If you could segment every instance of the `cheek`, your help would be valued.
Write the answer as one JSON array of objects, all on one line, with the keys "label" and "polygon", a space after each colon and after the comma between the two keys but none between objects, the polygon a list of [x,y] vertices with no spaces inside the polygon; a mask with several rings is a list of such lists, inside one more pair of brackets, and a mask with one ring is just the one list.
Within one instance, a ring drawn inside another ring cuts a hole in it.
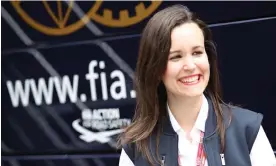
[{"label": "cheek", "polygon": [[197,61],[197,65],[202,72],[207,74],[210,73],[210,67],[209,62],[207,57],[203,57],[205,58],[202,58]]},{"label": "cheek", "polygon": [[164,77],[167,78],[177,77],[177,76],[181,69],[181,64],[179,63],[173,62],[175,63],[170,62],[172,63],[169,62],[167,65],[166,71],[165,72]]}]

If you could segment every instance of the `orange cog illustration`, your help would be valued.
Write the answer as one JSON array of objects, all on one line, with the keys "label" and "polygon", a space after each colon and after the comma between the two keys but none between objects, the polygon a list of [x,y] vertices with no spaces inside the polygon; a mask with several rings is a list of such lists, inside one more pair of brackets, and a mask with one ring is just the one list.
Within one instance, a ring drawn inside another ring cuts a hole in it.
[{"label": "orange cog illustration", "polygon": [[42,24],[39,20],[35,20],[30,14],[25,11],[23,5],[22,6],[23,1],[11,1],[12,6],[14,7],[17,12],[25,22],[35,29],[45,34],[54,36],[58,36],[67,35],[72,33],[78,30],[84,26],[89,21],[93,20],[100,24],[104,25],[108,27],[117,27],[117,28],[130,26],[135,24],[143,20],[155,11],[160,5],[162,1],[152,1],[150,5],[146,8],[144,3],[140,2],[134,7],[136,12],[135,16],[130,17],[127,9],[120,10],[118,19],[113,18],[113,14],[112,9],[103,9],[103,15],[100,15],[97,13],[104,1],[94,1],[94,3],[88,11],[82,18],[72,24],[68,24],[68,20],[70,20],[70,16],[73,11],[74,5],[74,1],[68,1],[68,6],[64,13],[62,9],[62,1],[54,1],[57,8],[57,12],[53,11],[49,2],[44,0],[45,1],[41,1],[44,7],[50,17],[57,26],[49,26]]}]

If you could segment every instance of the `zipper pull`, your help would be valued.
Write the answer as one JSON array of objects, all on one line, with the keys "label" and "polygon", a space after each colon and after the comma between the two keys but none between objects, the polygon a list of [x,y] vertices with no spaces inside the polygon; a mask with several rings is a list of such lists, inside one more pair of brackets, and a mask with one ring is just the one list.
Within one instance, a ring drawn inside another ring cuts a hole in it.
[{"label": "zipper pull", "polygon": [[161,160],[162,162],[162,166],[164,166],[165,162],[165,156],[162,156]]},{"label": "zipper pull", "polygon": [[221,158],[222,165],[225,165],[225,161],[224,154],[220,154]]}]

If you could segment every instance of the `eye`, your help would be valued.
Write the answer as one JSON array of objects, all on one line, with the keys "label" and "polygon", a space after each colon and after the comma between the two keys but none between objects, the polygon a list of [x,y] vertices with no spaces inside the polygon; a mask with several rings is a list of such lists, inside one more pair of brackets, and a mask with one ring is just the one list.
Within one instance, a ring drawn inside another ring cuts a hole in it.
[{"label": "eye", "polygon": [[181,58],[181,55],[175,55],[171,57],[168,59],[170,60],[176,61]]},{"label": "eye", "polygon": [[192,55],[194,55],[199,56],[197,55],[202,55],[204,53],[201,51],[195,51],[195,53],[194,51]]}]

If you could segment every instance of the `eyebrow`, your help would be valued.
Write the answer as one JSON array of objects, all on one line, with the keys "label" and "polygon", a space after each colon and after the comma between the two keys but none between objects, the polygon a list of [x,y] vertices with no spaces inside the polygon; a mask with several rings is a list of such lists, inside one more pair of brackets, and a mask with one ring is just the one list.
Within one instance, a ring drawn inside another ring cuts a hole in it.
[{"label": "eyebrow", "polygon": [[[174,51],[170,51],[169,54],[177,53],[181,53],[181,51],[180,50],[176,50]],[[200,48],[204,49],[204,47],[202,46],[195,46],[191,49],[194,50],[198,48]]]},{"label": "eyebrow", "polygon": [[176,51],[170,51],[169,54],[178,53],[182,52],[178,50],[174,50]]},{"label": "eyebrow", "polygon": [[205,47],[201,46],[195,46],[191,49],[195,50],[193,49],[202,48],[203,49]]}]

